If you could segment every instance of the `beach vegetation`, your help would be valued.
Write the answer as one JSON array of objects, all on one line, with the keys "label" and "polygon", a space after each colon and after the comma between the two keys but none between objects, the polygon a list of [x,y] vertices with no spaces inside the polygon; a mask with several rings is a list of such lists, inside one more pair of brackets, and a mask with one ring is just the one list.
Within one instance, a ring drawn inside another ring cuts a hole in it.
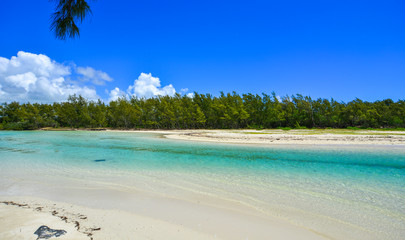
[{"label": "beach vegetation", "polygon": [[274,92],[270,94],[246,94],[240,95],[235,92],[226,94],[221,92],[219,96],[195,93],[193,97],[177,94],[173,96],[158,96],[151,98],[122,98],[106,103],[100,100],[96,101],[91,101],[76,95],[70,96],[66,102],[44,103],[20,103],[16,102],[4,103],[0,105],[0,128],[7,130],[29,130],[45,128],[98,129],[106,128],[119,129],[253,129],[259,130],[266,129],[281,129],[287,131],[293,129],[346,129],[350,131],[367,130],[405,129],[405,100],[394,101],[390,99],[369,102],[358,99],[345,103],[330,99],[313,99],[308,96],[298,95],[279,97]]}]

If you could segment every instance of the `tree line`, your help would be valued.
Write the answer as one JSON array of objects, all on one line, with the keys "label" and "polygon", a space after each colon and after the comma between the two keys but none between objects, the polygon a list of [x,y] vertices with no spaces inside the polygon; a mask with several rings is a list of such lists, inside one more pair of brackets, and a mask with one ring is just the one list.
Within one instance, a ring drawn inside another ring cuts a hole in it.
[{"label": "tree line", "polygon": [[221,92],[220,96],[195,93],[193,97],[177,94],[173,96],[158,96],[149,99],[133,97],[129,99],[120,98],[107,104],[101,101],[89,101],[81,96],[71,95],[66,102],[49,104],[12,102],[0,104],[0,129],[7,130],[33,130],[47,127],[82,128],[146,129],[195,129],[204,128],[208,129],[269,128],[345,128],[349,127],[370,128],[405,128],[405,100],[394,101],[390,99],[371,102],[356,99],[347,103],[329,99],[320,98],[316,99],[298,94],[291,96],[278,97],[274,92],[269,95],[226,93]]}]

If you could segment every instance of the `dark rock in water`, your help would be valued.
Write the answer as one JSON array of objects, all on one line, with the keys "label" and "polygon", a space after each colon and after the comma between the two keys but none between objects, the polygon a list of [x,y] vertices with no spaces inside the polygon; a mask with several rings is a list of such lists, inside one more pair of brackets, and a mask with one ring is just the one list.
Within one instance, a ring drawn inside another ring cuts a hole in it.
[{"label": "dark rock in water", "polygon": [[94,162],[103,162],[107,160],[105,159],[97,159],[99,160],[94,160]]},{"label": "dark rock in water", "polygon": [[37,229],[34,233],[34,234],[38,235],[38,236],[37,240],[40,239],[48,239],[52,237],[58,237],[67,233],[65,230],[58,230],[52,229],[44,225],[43,225]]}]

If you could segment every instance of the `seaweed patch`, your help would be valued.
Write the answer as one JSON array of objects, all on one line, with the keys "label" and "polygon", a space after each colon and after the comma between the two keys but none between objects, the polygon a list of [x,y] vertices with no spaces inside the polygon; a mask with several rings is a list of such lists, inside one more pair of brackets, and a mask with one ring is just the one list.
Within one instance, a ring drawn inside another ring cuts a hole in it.
[{"label": "seaweed patch", "polygon": [[96,162],[105,162],[107,160],[105,159],[99,159],[95,160],[92,161]]}]

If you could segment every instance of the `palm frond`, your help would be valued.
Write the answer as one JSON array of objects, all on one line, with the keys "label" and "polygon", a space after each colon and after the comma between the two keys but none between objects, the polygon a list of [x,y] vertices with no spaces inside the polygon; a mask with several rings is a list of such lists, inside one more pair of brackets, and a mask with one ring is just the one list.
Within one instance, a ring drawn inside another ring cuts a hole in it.
[{"label": "palm frond", "polygon": [[74,38],[81,35],[78,27],[76,23],[78,21],[81,23],[88,14],[92,14],[90,7],[86,1],[87,0],[51,0],[57,2],[55,7],[55,11],[51,17],[52,22],[50,27],[55,33],[56,38],[63,40],[65,40],[67,37]]}]

